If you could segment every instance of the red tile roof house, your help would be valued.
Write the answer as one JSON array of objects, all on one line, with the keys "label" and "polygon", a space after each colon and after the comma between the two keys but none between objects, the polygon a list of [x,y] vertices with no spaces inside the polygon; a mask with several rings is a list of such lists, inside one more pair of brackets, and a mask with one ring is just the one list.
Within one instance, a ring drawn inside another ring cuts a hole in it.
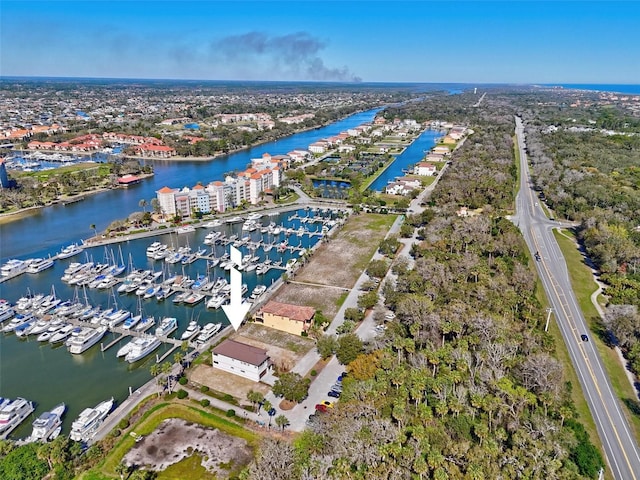
[{"label": "red tile roof house", "polygon": [[257,382],[266,375],[272,373],[272,362],[266,350],[239,342],[232,340],[225,340],[213,349],[212,358],[212,366],[216,368],[248,379]]},{"label": "red tile roof house", "polygon": [[315,314],[315,309],[307,306],[301,306],[273,301],[268,301],[260,310],[256,315],[256,321],[264,324],[265,326],[301,336],[303,332],[307,332],[312,325]]}]

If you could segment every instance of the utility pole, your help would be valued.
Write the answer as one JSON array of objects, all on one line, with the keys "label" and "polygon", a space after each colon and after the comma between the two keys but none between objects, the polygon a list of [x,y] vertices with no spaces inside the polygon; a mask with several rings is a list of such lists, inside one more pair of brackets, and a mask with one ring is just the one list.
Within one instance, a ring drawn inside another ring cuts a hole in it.
[{"label": "utility pole", "polygon": [[545,332],[549,331],[548,330],[549,323],[551,314],[553,311],[553,309],[549,307],[546,308],[547,314],[547,316],[545,328]]}]

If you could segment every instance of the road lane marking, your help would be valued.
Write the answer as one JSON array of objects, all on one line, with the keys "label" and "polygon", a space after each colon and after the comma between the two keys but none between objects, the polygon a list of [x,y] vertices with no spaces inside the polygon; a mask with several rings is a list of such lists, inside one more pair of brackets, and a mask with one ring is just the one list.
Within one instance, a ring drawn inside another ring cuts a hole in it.
[{"label": "road lane marking", "polygon": [[[637,478],[632,467],[625,449],[617,429],[609,412],[608,406],[599,387],[598,382],[592,368],[590,359],[584,355],[585,349],[582,348],[585,364],[590,374],[595,389],[601,401],[602,407],[609,421],[610,428],[612,429],[619,445],[621,446],[620,450],[624,457],[625,461],[634,480]],[[566,296],[560,287],[560,285],[549,270],[545,262],[539,262],[546,272],[552,288],[558,300],[559,305],[569,325],[573,331],[577,333],[577,323],[569,308],[569,302]],[[531,237],[537,249],[538,245],[535,233],[531,228]],[[624,419],[618,411],[618,415],[622,420],[622,424],[626,426]],[[617,403],[617,397],[610,392],[611,395]],[[575,340],[580,340],[576,333],[574,334]],[[629,433],[625,427],[626,434],[630,437]],[[559,287],[562,294],[558,292]],[[555,285],[558,284],[558,289]],[[614,463],[617,463],[614,458]]]}]

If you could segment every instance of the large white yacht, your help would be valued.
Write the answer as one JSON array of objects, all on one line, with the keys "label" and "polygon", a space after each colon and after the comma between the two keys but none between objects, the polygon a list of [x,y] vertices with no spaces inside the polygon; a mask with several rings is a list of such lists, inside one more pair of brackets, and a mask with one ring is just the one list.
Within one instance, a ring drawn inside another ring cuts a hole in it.
[{"label": "large white yacht", "polygon": [[57,258],[60,259],[64,259],[78,254],[82,252],[84,248],[84,247],[75,243],[65,247],[58,253]]},{"label": "large white yacht", "polygon": [[196,321],[190,321],[187,328],[182,334],[180,338],[182,339],[180,340],[189,340],[199,333],[201,330],[201,328]]},{"label": "large white yacht", "polygon": [[107,331],[106,327],[102,326],[98,328],[84,327],[77,336],[72,336],[68,343],[68,349],[71,354],[80,354],[87,350],[101,340]]},{"label": "large white yacht", "polygon": [[27,440],[29,442],[34,442],[39,441],[44,442],[55,439],[60,434],[62,427],[62,416],[66,409],[66,405],[63,402],[50,411],[44,412],[33,422],[33,432]]},{"label": "large white yacht", "polygon": [[11,276],[20,274],[26,271],[27,268],[31,262],[31,260],[27,260],[11,259],[0,267],[0,274],[3,276]]},{"label": "large white yacht", "polygon": [[155,333],[156,337],[167,336],[171,333],[176,330],[178,326],[177,322],[177,318],[173,317],[164,317],[159,325],[156,329]]},{"label": "large white yacht", "polygon": [[157,337],[151,336],[139,337],[133,340],[131,347],[125,358],[126,362],[133,363],[147,356],[161,345],[161,341]]},{"label": "large white yacht", "polygon": [[78,418],[73,422],[70,435],[70,438],[75,441],[82,442],[86,442],[92,438],[103,421],[112,409],[115,400],[112,397],[111,399],[100,403],[96,407],[83,410]]},{"label": "large white yacht", "polygon": [[209,323],[204,326],[202,330],[196,339],[196,344],[201,345],[208,341],[210,339],[221,329],[222,325],[219,323]]},{"label": "large white yacht", "polygon": [[4,439],[29,415],[34,411],[34,403],[23,398],[18,397],[13,401],[5,405],[0,411],[0,439]]},{"label": "large white yacht", "polygon": [[26,270],[29,273],[38,273],[49,268],[53,267],[54,263],[54,260],[50,258],[37,258],[30,263]]}]

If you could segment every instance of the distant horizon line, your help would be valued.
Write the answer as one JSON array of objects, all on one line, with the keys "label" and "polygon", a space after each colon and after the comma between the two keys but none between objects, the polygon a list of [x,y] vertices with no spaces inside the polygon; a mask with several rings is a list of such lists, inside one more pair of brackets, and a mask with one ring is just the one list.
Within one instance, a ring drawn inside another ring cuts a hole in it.
[{"label": "distant horizon line", "polygon": [[93,81],[97,80],[114,81],[179,82],[200,82],[223,83],[263,83],[286,84],[312,84],[349,85],[353,86],[364,85],[382,85],[386,84],[401,85],[453,85],[476,86],[570,86],[640,86],[640,83],[616,83],[568,82],[553,82],[549,83],[537,82],[485,82],[435,81],[361,81],[357,82],[351,81],[323,80],[272,80],[238,79],[195,79],[173,78],[127,77],[100,77],[78,76],[32,75],[0,75],[0,81],[15,80],[80,80]]}]

